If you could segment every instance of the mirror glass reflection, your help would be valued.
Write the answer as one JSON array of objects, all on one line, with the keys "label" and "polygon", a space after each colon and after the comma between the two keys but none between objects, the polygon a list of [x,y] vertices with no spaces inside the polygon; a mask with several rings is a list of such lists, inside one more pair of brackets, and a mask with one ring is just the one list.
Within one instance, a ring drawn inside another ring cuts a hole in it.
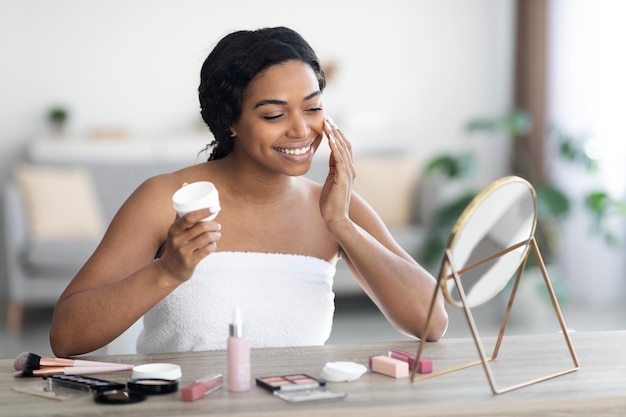
[{"label": "mirror glass reflection", "polygon": [[448,302],[458,307],[462,307],[460,295],[452,276],[453,265],[460,277],[468,306],[472,307],[480,305],[491,299],[504,289],[510,279],[514,276],[524,259],[536,227],[537,211],[536,195],[534,189],[527,181],[517,177],[506,177],[493,183],[476,196],[460,217],[452,231],[448,245],[452,262],[444,262],[440,272],[446,279],[441,280],[443,292]]}]

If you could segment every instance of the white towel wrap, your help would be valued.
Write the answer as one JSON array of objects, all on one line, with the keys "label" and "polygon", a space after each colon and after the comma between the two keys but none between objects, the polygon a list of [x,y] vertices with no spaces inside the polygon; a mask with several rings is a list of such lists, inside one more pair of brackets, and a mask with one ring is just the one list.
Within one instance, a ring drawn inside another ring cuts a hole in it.
[{"label": "white towel wrap", "polygon": [[248,337],[252,348],[268,347],[323,345],[330,335],[334,311],[334,295],[332,288],[335,266],[327,261],[309,256],[269,253],[243,252],[215,252],[203,259],[198,265],[192,278],[170,294],[144,316],[144,328],[137,341],[137,350],[141,353],[153,353],[225,349],[233,310],[238,306],[242,310],[244,334]]}]

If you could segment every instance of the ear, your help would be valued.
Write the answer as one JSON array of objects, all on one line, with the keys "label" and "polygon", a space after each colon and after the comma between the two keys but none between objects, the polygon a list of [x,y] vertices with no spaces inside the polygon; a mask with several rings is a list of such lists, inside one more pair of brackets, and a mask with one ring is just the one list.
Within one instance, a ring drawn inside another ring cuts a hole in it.
[{"label": "ear", "polygon": [[237,136],[236,130],[235,130],[234,126],[231,126],[230,129],[230,137],[233,138]]}]

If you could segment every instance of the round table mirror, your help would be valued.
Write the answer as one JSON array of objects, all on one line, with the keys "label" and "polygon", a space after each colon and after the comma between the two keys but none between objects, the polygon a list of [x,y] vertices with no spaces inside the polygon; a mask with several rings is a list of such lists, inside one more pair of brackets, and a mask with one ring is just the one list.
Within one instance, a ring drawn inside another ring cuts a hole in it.
[{"label": "round table mirror", "polygon": [[505,288],[510,279],[515,275],[528,252],[530,243],[535,231],[537,219],[537,202],[535,190],[530,183],[520,177],[505,177],[494,182],[477,195],[462,213],[452,230],[447,247],[450,259],[444,258],[440,272],[440,281],[444,296],[449,303],[459,308],[464,307],[453,274],[453,267],[458,274],[468,307],[474,307],[489,301]]}]

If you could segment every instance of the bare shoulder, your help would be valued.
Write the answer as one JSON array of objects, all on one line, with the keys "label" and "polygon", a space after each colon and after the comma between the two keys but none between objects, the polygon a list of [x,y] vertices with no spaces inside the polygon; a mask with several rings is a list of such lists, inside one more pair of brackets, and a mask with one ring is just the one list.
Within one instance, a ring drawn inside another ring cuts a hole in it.
[{"label": "bare shoulder", "polygon": [[143,181],[128,198],[120,208],[112,222],[111,228],[127,229],[132,224],[142,223],[145,227],[141,230],[150,230],[156,239],[164,239],[167,228],[174,221],[176,214],[173,208],[171,199],[174,192],[184,184],[200,180],[201,166],[195,165],[180,170],[151,177]]},{"label": "bare shoulder", "polygon": [[183,168],[179,170],[167,173],[160,174],[149,178],[142,182],[131,196],[129,200],[135,198],[143,199],[147,198],[151,200],[163,198],[171,199],[172,194],[186,183],[189,183],[202,180],[206,180],[202,174],[207,174],[203,164],[199,164]]}]

